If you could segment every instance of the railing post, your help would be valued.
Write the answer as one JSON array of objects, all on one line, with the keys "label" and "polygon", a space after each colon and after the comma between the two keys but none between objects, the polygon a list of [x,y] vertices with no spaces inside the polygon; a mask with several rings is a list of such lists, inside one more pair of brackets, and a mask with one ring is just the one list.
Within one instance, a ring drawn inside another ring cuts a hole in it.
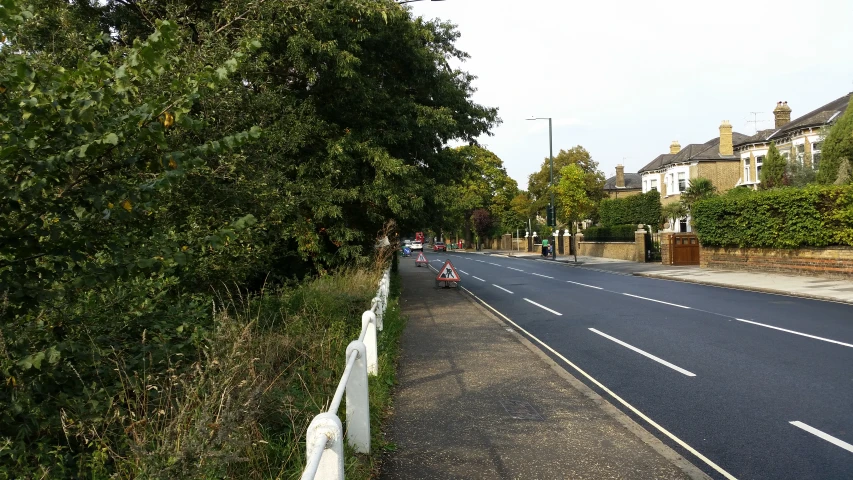
[{"label": "railing post", "polygon": [[[315,454],[322,455],[316,471],[312,471],[311,466],[303,473],[302,480],[344,480],[344,457],[342,424],[336,414],[329,412],[320,414],[314,417],[307,430],[306,439],[307,457],[309,461]],[[316,451],[317,449],[322,449],[322,454]]]},{"label": "railing post", "polygon": [[363,313],[362,318],[362,330],[365,331],[364,344],[366,349],[367,369],[368,374],[374,376],[378,374],[377,332],[376,316],[372,311],[368,310]]},{"label": "railing post", "polygon": [[349,444],[357,453],[370,454],[370,420],[366,352],[366,348],[363,342],[356,340],[347,345],[346,358],[354,351],[359,352],[355,361],[345,390],[346,399],[347,439]]},{"label": "railing post", "polygon": [[376,325],[378,330],[381,331],[383,330],[383,317],[382,313],[383,309],[383,304],[382,300],[380,296],[376,296],[372,301],[372,305],[374,302],[377,306],[376,313]]}]

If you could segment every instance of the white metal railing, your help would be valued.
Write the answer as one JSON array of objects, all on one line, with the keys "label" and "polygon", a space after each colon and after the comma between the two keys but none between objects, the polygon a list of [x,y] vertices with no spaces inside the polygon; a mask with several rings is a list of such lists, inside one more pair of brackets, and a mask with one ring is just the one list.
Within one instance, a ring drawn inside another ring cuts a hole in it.
[{"label": "white metal railing", "polygon": [[342,400],[346,394],[347,441],[357,453],[370,453],[370,418],[368,388],[368,375],[376,376],[378,372],[377,330],[383,331],[383,319],[387,306],[390,287],[390,269],[386,269],[382,275],[376,295],[371,302],[371,308],[362,314],[362,328],[358,339],[351,342],[346,349],[346,366],[328,410],[315,416],[308,428],[306,436],[307,462],[301,480],[336,480],[344,478],[344,456],[342,424],[337,414]]}]

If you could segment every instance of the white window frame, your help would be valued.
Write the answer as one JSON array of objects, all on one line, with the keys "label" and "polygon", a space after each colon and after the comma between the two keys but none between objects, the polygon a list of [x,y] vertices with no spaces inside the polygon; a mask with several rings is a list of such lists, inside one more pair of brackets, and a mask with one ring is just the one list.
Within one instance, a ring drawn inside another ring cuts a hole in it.
[{"label": "white window frame", "polygon": [[761,154],[763,155],[759,155],[755,156],[756,176],[756,182],[760,182],[760,171],[763,165],[764,160],[766,159],[766,154]]},{"label": "white window frame", "polygon": [[[795,145],[796,153],[796,160],[800,166],[802,166],[804,162],[805,148],[805,144],[803,143],[799,143],[801,144]],[[802,148],[802,152],[800,151]]]},{"label": "white window frame", "polygon": [[743,158],[744,166],[744,183],[749,183],[751,180],[751,164],[750,157],[745,157]]},{"label": "white window frame", "polygon": [[680,171],[682,172],[677,172],[677,180],[678,192],[682,192],[686,190],[687,188],[687,172]]},{"label": "white window frame", "polygon": [[650,182],[650,190],[658,190],[657,181],[657,179],[651,179]]},{"label": "white window frame", "polygon": [[[819,141],[812,142],[812,149],[811,153],[812,157],[811,167],[816,170],[819,165],[821,154],[822,144],[823,142],[819,140]],[[815,160],[815,156],[817,156],[817,161]]]}]

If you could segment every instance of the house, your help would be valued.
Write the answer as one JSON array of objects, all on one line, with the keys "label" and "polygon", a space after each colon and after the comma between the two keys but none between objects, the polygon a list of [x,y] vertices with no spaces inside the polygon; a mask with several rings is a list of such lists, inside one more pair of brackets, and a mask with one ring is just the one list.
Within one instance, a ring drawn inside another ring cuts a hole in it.
[{"label": "house", "polygon": [[[640,170],[643,192],[658,190],[661,196],[661,201],[663,205],[680,201],[681,193],[687,189],[692,179],[701,177],[708,178],[717,187],[718,191],[723,192],[735,187],[740,177],[741,158],[734,151],[734,145],[743,143],[749,136],[734,131],[729,121],[724,120],[719,127],[720,136],[701,144],[690,144],[682,148],[678,141],[672,141],[669,154],[661,154]],[[678,231],[692,231],[689,218],[679,226]]]},{"label": "house", "polygon": [[620,164],[616,166],[616,176],[606,179],[603,189],[610,199],[623,198],[641,193],[642,191],[641,175],[638,173],[624,173],[624,166]]},{"label": "house", "polygon": [[760,172],[771,142],[775,143],[782,156],[788,161],[794,161],[803,166],[817,169],[820,161],[821,144],[826,128],[832,125],[846,110],[853,91],[796,119],[791,122],[791,109],[786,102],[778,102],[774,110],[775,124],[773,129],[762,130],[740,142],[735,142],[734,151],[740,158],[740,176],[737,185],[756,189],[760,183]]}]

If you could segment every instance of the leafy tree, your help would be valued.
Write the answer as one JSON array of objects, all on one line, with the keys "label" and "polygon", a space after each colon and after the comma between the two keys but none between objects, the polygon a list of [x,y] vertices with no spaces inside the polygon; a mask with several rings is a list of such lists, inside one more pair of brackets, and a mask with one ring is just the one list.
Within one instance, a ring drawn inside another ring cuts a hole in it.
[{"label": "leafy tree", "polygon": [[507,217],[513,223],[504,225],[511,230],[512,229],[522,227],[526,228],[528,219],[531,217],[531,213],[532,203],[527,193],[528,192],[520,192],[512,199],[510,207],[510,213]]},{"label": "leafy tree", "polygon": [[[587,173],[577,164],[571,164],[562,168],[560,172],[560,179],[559,183],[556,187],[558,200],[557,205],[561,206],[559,211],[573,231],[574,222],[584,220],[594,206],[593,202],[589,197],[587,191]],[[543,234],[544,235],[550,235],[550,231]],[[577,262],[577,257],[575,252],[575,262]]]},{"label": "leafy tree", "polygon": [[688,187],[681,195],[681,200],[688,212],[692,212],[692,208],[695,203],[701,200],[715,196],[717,192],[717,189],[709,179],[702,177],[698,177],[689,181]]},{"label": "leafy tree", "polygon": [[689,213],[685,205],[680,202],[674,202],[663,206],[661,213],[661,223],[667,222],[670,223],[670,229],[672,229],[675,223],[687,217]]},{"label": "leafy tree", "polygon": [[[575,164],[584,172],[584,189],[589,199],[594,203],[606,197],[603,187],[605,180],[604,174],[598,168],[598,163],[593,160],[589,152],[581,146],[576,146],[566,150],[561,149],[553,160],[554,182],[555,187],[560,183],[560,177],[563,167]],[[542,215],[550,201],[550,158],[545,158],[539,171],[529,175],[528,190],[532,203],[533,210]],[[559,200],[555,198],[557,205],[557,211],[561,211]]]},{"label": "leafy tree", "polygon": [[850,162],[847,158],[843,158],[840,162],[836,179],[834,183],[836,185],[845,185],[851,183],[851,166]]},{"label": "leafy tree", "polygon": [[787,172],[787,163],[779,152],[774,143],[772,141],[760,175],[761,189],[769,189],[787,185],[790,183]]},{"label": "leafy tree", "polygon": [[493,227],[493,220],[490,213],[487,209],[480,208],[473,211],[471,218],[473,227],[477,235],[481,238],[487,238]]},{"label": "leafy tree", "polygon": [[786,167],[786,177],[788,181],[788,185],[800,188],[816,182],[816,170],[810,166],[793,161],[788,161]]},{"label": "leafy tree", "polygon": [[821,157],[817,175],[817,182],[824,184],[831,184],[836,180],[838,173],[840,164],[843,158],[853,159],[853,98],[852,96],[845,112],[835,123],[830,129],[824,141],[821,150]]}]

